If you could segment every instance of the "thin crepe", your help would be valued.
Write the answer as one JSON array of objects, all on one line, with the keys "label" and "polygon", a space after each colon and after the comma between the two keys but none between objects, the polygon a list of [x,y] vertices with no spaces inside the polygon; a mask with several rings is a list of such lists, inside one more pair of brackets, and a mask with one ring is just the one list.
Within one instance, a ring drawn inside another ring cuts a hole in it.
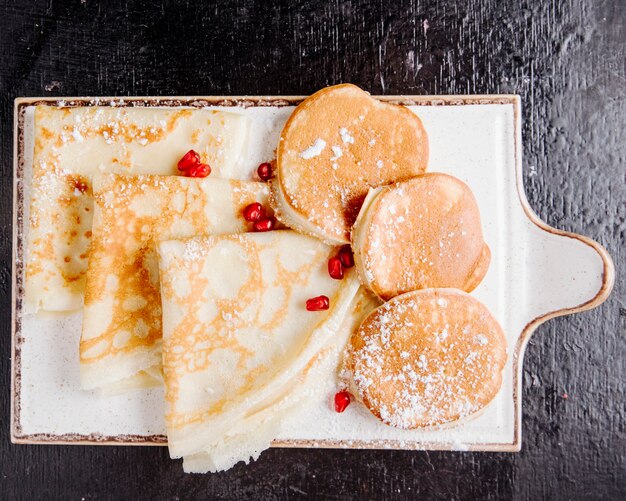
[{"label": "thin crepe", "polygon": [[65,311],[77,309],[82,306],[88,251],[91,239],[93,206],[91,179],[96,173],[146,174],[177,175],[177,162],[188,149],[195,149],[212,168],[212,177],[250,180],[250,172],[241,160],[246,139],[248,119],[241,115],[218,111],[185,109],[97,107],[60,108],[48,106],[37,106],[35,110],[35,140],[26,269],[25,292],[28,311],[46,310]]},{"label": "thin crepe", "polygon": [[[173,458],[184,457],[185,471],[213,471],[226,469],[240,461],[247,461],[268,447],[280,429],[281,423],[308,401],[330,349],[336,343],[345,343],[346,337],[337,336],[359,287],[355,272],[349,271],[343,280],[332,280],[327,273],[327,260],[336,250],[315,239],[287,230],[256,234],[233,235],[164,242],[158,245],[163,311],[163,358],[166,393],[166,421],[170,453]],[[330,310],[311,312],[305,309],[306,299],[323,294],[330,298]]]},{"label": "thin crepe", "polygon": [[[201,473],[221,471],[228,469],[240,461],[249,458],[256,460],[262,451],[270,447],[273,439],[281,434],[283,426],[288,427],[291,422],[299,423],[300,417],[310,409],[313,404],[324,400],[330,404],[335,391],[349,386],[343,379],[346,370],[344,365],[345,349],[351,336],[357,329],[365,317],[380,305],[380,301],[365,288],[361,286],[344,317],[341,325],[304,369],[287,383],[287,387],[282,393],[277,392],[275,396],[254,412],[247,413],[246,417],[234,422],[223,442],[200,453],[184,457],[184,471],[190,473]],[[342,377],[337,381],[338,371]]]},{"label": "thin crepe", "polygon": [[154,244],[159,240],[211,234],[234,233],[250,230],[250,226],[241,215],[242,208],[253,202],[265,203],[269,188],[263,183],[215,179],[196,179],[177,176],[124,176],[113,174],[94,176],[94,200],[93,238],[86,278],[85,306],[80,352],[81,386],[85,389],[127,389],[136,385],[143,386],[158,379],[161,365],[161,305],[157,256]]}]

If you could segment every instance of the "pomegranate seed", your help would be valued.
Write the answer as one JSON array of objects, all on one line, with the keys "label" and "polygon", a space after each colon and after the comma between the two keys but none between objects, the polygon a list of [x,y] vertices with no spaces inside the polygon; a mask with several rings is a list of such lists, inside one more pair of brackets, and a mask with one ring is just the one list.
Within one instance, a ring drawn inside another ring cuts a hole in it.
[{"label": "pomegranate seed", "polygon": [[262,219],[264,215],[264,209],[260,203],[251,203],[244,208],[242,213],[245,220],[250,222],[254,222],[258,221]]},{"label": "pomegranate seed", "polygon": [[261,180],[265,181],[269,180],[272,176],[272,170],[271,165],[269,162],[265,162],[260,164],[257,170],[258,175]]},{"label": "pomegranate seed", "polygon": [[274,219],[270,218],[263,218],[253,223],[253,228],[255,232],[263,232],[272,230],[274,227],[275,223]]},{"label": "pomegranate seed", "polygon": [[337,413],[341,413],[345,411],[345,410],[349,405],[351,401],[351,397],[348,391],[343,390],[335,394],[334,399],[335,410]]},{"label": "pomegranate seed", "polygon": [[197,152],[192,149],[187,152],[178,162],[178,169],[181,171],[185,171],[199,164],[201,160],[200,156]]},{"label": "pomegranate seed", "polygon": [[204,178],[211,174],[211,168],[208,164],[204,164],[200,163],[184,171],[185,176],[189,177],[200,178]]},{"label": "pomegranate seed", "polygon": [[350,245],[343,245],[339,251],[338,256],[344,268],[350,268],[354,266],[354,260],[353,253],[351,249]]},{"label": "pomegranate seed", "polygon": [[329,299],[326,295],[322,295],[306,300],[306,311],[320,311],[329,309]]},{"label": "pomegranate seed", "polygon": [[339,280],[343,279],[344,275],[343,267],[341,261],[339,257],[331,257],[328,262],[328,271],[330,276],[335,279]]}]

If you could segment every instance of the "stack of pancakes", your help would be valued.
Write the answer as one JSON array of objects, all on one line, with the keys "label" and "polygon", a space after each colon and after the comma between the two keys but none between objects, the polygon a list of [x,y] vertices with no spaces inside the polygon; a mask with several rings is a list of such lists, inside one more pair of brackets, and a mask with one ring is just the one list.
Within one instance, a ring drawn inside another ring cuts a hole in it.
[{"label": "stack of pancakes", "polygon": [[370,314],[352,337],[346,364],[353,377],[346,383],[374,415],[389,425],[405,428],[434,426],[462,419],[482,410],[498,393],[506,358],[506,342],[502,329],[486,307],[467,294],[480,284],[488,269],[491,253],[483,238],[478,205],[469,187],[460,180],[442,173],[425,173],[428,157],[427,135],[419,118],[406,108],[379,102],[353,85],[340,85],[319,91],[301,103],[285,126],[277,152],[276,174],[270,197],[275,213],[287,225],[331,243],[351,242],[360,282],[385,303]]}]

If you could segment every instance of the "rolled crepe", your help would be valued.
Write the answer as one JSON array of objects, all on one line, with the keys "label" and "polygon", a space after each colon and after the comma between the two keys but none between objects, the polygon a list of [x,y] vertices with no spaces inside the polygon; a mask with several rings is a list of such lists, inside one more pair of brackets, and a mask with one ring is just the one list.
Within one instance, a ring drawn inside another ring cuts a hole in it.
[{"label": "rolled crepe", "polygon": [[26,269],[25,294],[28,311],[46,310],[57,311],[73,310],[82,306],[88,250],[91,238],[93,206],[91,179],[95,173],[150,174],[172,175],[177,173],[177,161],[190,149],[195,149],[212,168],[211,177],[249,179],[249,171],[240,160],[245,143],[248,119],[241,115],[218,111],[184,109],[97,107],[60,108],[37,105],[35,112],[35,140]]},{"label": "rolled crepe", "polygon": [[81,385],[85,389],[125,389],[157,382],[161,366],[161,306],[158,265],[154,243],[161,239],[183,238],[198,235],[246,232],[250,226],[241,215],[242,208],[253,202],[265,203],[268,190],[264,183],[214,179],[196,179],[177,176],[124,176],[113,174],[94,176],[94,205],[93,238],[87,273],[83,327],[80,348]]},{"label": "rolled crepe", "polygon": [[[355,274],[350,270],[342,280],[334,280],[328,276],[327,260],[336,250],[315,239],[287,230],[201,238],[184,241],[161,242],[158,247],[163,311],[163,358],[166,393],[166,421],[170,454],[174,458],[184,457],[184,470],[200,472],[224,470],[239,462],[254,458],[269,445],[280,429],[281,423],[310,399],[308,392],[314,390],[330,348],[347,340],[338,334],[359,287]],[[329,296],[330,308],[324,311],[309,311],[305,309],[306,300],[321,295]]]}]

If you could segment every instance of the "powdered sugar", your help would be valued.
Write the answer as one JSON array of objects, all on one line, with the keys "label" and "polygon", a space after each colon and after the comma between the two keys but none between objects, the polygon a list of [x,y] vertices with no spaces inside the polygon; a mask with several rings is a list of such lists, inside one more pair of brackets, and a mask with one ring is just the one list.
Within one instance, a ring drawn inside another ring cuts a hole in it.
[{"label": "powdered sugar", "polygon": [[479,334],[474,337],[474,342],[482,346],[486,345],[488,343],[488,339],[485,335],[481,334]]},{"label": "powdered sugar", "polygon": [[352,144],[355,142],[354,138],[350,133],[348,129],[344,127],[343,127],[339,129],[339,133],[343,142],[346,144]]},{"label": "powdered sugar", "polygon": [[331,148],[333,152],[333,157],[331,157],[331,161],[333,161],[339,159],[343,154],[343,153],[342,149],[338,146],[333,145]]},{"label": "powdered sugar", "polygon": [[72,136],[76,142],[81,142],[85,139],[84,138],[80,132],[79,128],[78,127],[74,127],[72,132]]},{"label": "powdered sugar", "polygon": [[304,150],[300,153],[300,157],[306,160],[311,159],[318,156],[322,153],[326,146],[326,141],[318,137],[313,144]]},{"label": "powdered sugar", "polygon": [[[458,319],[466,316],[471,319],[479,318],[474,310],[479,307],[465,297],[441,292],[424,291],[411,294],[411,298],[401,296],[381,306],[361,327],[358,334],[363,341],[363,347],[352,355],[355,384],[370,407],[378,412],[385,423],[402,428],[434,425],[462,418],[479,410],[491,398],[493,390],[491,374],[502,369],[505,360],[503,346],[471,341],[473,333]],[[492,330],[489,336],[496,336],[497,325],[489,319],[481,328]]]}]

